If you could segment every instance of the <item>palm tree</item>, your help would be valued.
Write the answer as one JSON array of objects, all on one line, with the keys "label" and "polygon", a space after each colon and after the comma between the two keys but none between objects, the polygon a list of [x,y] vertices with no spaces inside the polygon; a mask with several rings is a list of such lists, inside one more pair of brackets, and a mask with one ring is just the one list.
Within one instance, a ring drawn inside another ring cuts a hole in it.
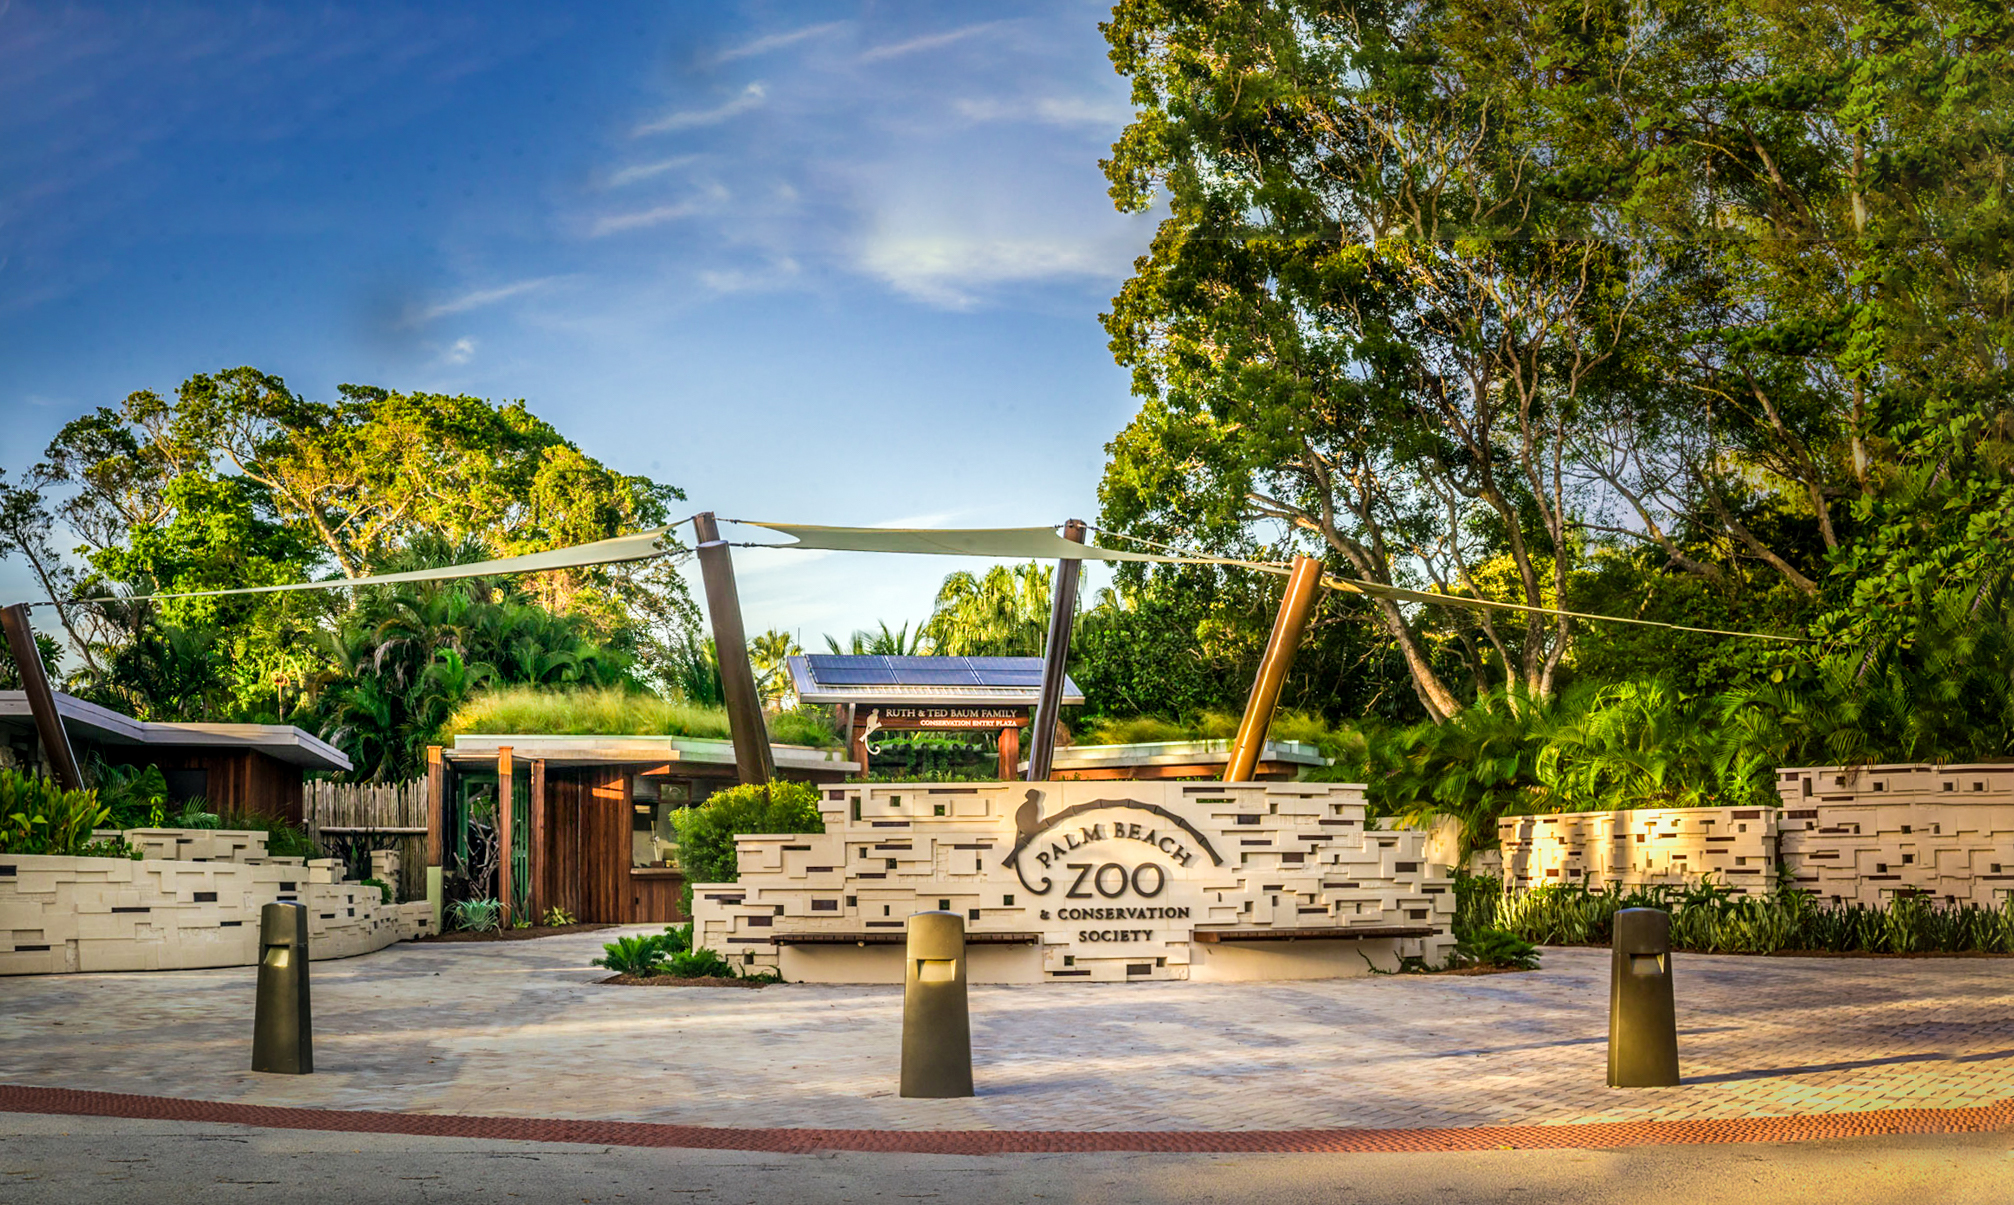
[{"label": "palm tree", "polygon": [[773,703],[780,708],[795,705],[795,695],[787,664],[788,658],[804,652],[789,633],[771,629],[750,640],[750,659],[756,674],[758,691],[766,703]]},{"label": "palm tree", "polygon": [[927,643],[924,629],[919,629],[912,638],[906,621],[899,629],[891,630],[885,622],[880,621],[876,632],[857,629],[851,634],[849,645],[844,647],[832,636],[826,634],[824,638],[831,653],[845,655],[890,655],[895,656],[926,655],[936,650]]},{"label": "palm tree", "polygon": [[933,613],[921,631],[941,654],[972,656],[1041,656],[1051,605],[1052,567],[1036,562],[1013,566],[993,566],[981,578],[962,570],[946,577],[936,598]]}]

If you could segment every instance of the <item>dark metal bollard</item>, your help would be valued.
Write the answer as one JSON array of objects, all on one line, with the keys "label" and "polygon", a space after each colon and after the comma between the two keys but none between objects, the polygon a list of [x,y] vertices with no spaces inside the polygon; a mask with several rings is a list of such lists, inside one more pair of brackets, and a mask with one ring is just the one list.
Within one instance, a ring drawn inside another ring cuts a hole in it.
[{"label": "dark metal bollard", "polygon": [[1680,1082],[1675,1022],[1669,914],[1660,909],[1632,908],[1618,911],[1614,916],[1608,1085],[1615,1087],[1675,1086]]},{"label": "dark metal bollard", "polygon": [[259,1072],[306,1074],[313,1072],[311,1013],[310,1009],[308,916],[306,906],[296,903],[268,903],[262,908],[252,1070]]},{"label": "dark metal bollard", "polygon": [[900,1089],[900,1096],[936,1098],[973,1096],[964,917],[955,912],[933,911],[913,914],[908,920]]}]

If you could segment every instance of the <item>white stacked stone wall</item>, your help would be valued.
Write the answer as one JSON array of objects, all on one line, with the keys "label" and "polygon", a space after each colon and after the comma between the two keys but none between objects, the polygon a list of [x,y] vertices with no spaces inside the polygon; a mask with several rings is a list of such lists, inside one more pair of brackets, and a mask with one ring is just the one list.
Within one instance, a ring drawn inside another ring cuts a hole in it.
[{"label": "white stacked stone wall", "polygon": [[1782,801],[1780,853],[1791,883],[1828,903],[1882,905],[1899,894],[1924,895],[1939,903],[2001,907],[2014,891],[2014,764],[1962,765],[1890,764],[1873,766],[1796,768],[1778,771],[1777,786]]},{"label": "white stacked stone wall", "polygon": [[1504,817],[1499,830],[1507,890],[1565,883],[1604,886],[1690,885],[1708,876],[1745,894],[1762,893],[1781,885],[1808,892],[1826,904],[1884,905],[1898,895],[1925,896],[1938,903],[2003,907],[2014,892],[2014,764],[1945,765],[1889,764],[1855,767],[1786,768],[1775,775],[1781,807],[1666,809]]},{"label": "white stacked stone wall", "polygon": [[0,974],[186,969],[256,964],[261,907],[275,901],[300,902],[308,907],[312,959],[347,958],[434,931],[428,904],[387,905],[378,888],[343,882],[344,865],[337,859],[266,858],[265,834],[211,830],[132,830],[124,836],[144,852],[184,852],[193,856],[131,859],[0,855]]},{"label": "white stacked stone wall", "polygon": [[1707,876],[1743,894],[1766,894],[1776,886],[1776,808],[1657,809],[1509,816],[1498,823],[1505,890],[1565,885],[1640,887],[1657,886],[1685,887]]}]

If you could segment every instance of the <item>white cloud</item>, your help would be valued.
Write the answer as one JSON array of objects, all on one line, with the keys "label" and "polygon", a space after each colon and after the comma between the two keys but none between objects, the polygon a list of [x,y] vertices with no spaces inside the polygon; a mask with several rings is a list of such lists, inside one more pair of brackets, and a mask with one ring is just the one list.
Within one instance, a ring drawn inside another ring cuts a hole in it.
[{"label": "white cloud", "polygon": [[1114,128],[1125,126],[1132,118],[1133,112],[1130,106],[1119,100],[1076,97],[1046,97],[1033,100],[965,99],[955,102],[954,109],[962,116],[974,122],[1031,122],[1055,126],[1096,126]]},{"label": "white cloud", "polygon": [[967,308],[975,302],[977,291],[991,285],[1064,277],[1098,277],[1124,274],[1128,251],[1107,240],[1094,241],[1054,235],[1014,236],[956,233],[929,234],[880,231],[866,238],[857,257],[861,269],[911,297],[948,308]]},{"label": "white cloud", "polygon": [[441,358],[446,364],[459,365],[468,363],[474,354],[476,345],[474,340],[466,336],[457,340],[441,354]]},{"label": "white cloud", "polygon": [[407,326],[417,326],[444,317],[486,306],[543,288],[562,278],[558,277],[543,277],[524,280],[501,286],[472,291],[455,298],[431,306],[409,311],[404,321]]},{"label": "white cloud", "polygon": [[950,45],[995,29],[1007,24],[1003,20],[972,25],[938,34],[928,35],[869,49],[861,55],[861,61],[866,62],[878,61]]},{"label": "white cloud", "polygon": [[736,98],[712,109],[679,111],[638,127],[634,133],[639,136],[675,130],[715,125],[762,105],[766,96],[765,86],[759,82],[749,84]]},{"label": "white cloud", "polygon": [[681,202],[632,213],[606,216],[596,222],[590,232],[590,237],[600,237],[619,232],[646,228],[692,216],[700,212],[702,207],[692,202]]},{"label": "white cloud", "polygon": [[717,57],[716,61],[723,62],[759,55],[839,30],[849,23],[844,21],[834,21],[804,27],[796,30],[765,36],[722,52]]},{"label": "white cloud", "polygon": [[660,175],[694,163],[701,157],[694,155],[684,155],[646,164],[641,164],[617,170],[609,176],[606,182],[607,187],[616,188]]}]

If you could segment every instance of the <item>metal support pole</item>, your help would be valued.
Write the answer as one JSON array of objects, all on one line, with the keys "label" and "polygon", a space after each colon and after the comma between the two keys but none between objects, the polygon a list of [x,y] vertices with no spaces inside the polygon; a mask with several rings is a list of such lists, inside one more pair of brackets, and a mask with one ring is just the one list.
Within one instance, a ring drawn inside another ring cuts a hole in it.
[{"label": "metal support pole", "polygon": [[768,783],[774,776],[774,765],[762,709],[751,666],[729,548],[719,536],[716,519],[712,512],[702,512],[694,517],[697,553],[719,665],[739,779],[744,783]]},{"label": "metal support pole", "polygon": [[1258,670],[1223,777],[1224,782],[1252,781],[1282,689],[1319,589],[1321,576],[1320,560],[1299,555],[1294,560],[1283,599]]},{"label": "metal support pole", "polygon": [[0,610],[0,619],[31,710],[46,761],[53,771],[52,775],[64,790],[84,790],[86,785],[67,736],[34,636],[28,604],[17,603]]},{"label": "metal support pole", "polygon": [[[1052,612],[1044,649],[1044,659],[1038,706],[1032,719],[1027,781],[1042,781],[1049,778],[1052,766],[1059,710],[1065,679],[1077,598],[1081,560],[1061,558],[1058,562],[1052,598]],[[1063,527],[1063,538],[1082,544],[1086,536],[1086,523],[1070,518]]]}]

